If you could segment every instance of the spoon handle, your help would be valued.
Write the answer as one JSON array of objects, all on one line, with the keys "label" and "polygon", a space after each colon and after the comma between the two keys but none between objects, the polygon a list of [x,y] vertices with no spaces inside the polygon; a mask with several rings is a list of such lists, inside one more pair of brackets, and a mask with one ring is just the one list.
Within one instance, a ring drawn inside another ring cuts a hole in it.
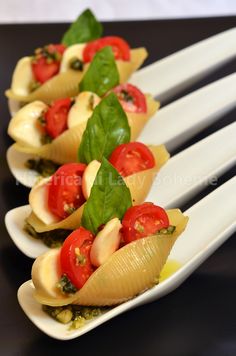
[{"label": "spoon handle", "polygon": [[177,100],[159,110],[156,114],[147,124],[139,137],[139,140],[147,144],[159,144],[164,143],[167,147],[168,150],[173,150],[197,133],[208,126],[231,110],[236,107],[236,72],[230,75],[212,83]]},{"label": "spoon handle", "polygon": [[236,199],[234,199],[236,192],[236,176],[228,181],[201,200],[184,213],[189,216],[189,221],[186,230],[182,233],[180,237],[176,242],[168,259],[178,261],[181,265],[180,269],[169,278],[154,288],[130,302],[126,309],[137,307],[138,305],[145,304],[158,299],[174,290],[180,285],[211,255],[236,231]]},{"label": "spoon handle", "polygon": [[158,174],[154,182],[146,200],[167,208],[179,206],[192,196],[196,194],[201,188],[210,184],[216,185],[218,176],[219,176],[232,167],[236,160],[236,146],[235,142],[236,132],[236,123],[233,123],[205,138],[176,155],[171,158]]},{"label": "spoon handle", "polygon": [[[178,260],[182,263],[186,263],[195,258],[199,254],[202,256],[197,258],[197,265],[199,265],[221,245],[236,229],[236,199],[234,198],[236,194],[236,177],[233,177],[217,189],[190,208],[184,213],[190,217],[189,222],[185,231],[181,236],[181,239],[177,240],[171,254],[171,259],[178,255]],[[196,268],[196,262],[192,262]],[[182,250],[184,246],[185,251]]]},{"label": "spoon handle", "polygon": [[236,27],[228,30],[208,38],[170,55],[147,66],[135,73],[130,80],[131,83],[138,86],[145,92],[149,92],[161,101],[169,98],[193,83],[198,81],[207,74],[226,63],[236,56]]}]

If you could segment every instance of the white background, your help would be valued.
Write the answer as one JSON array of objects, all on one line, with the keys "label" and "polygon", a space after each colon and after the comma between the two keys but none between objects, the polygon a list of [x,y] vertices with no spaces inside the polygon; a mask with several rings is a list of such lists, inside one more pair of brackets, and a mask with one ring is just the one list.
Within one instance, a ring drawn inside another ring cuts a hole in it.
[{"label": "white background", "polygon": [[236,0],[87,0],[89,1],[81,0],[0,0],[0,23],[29,22],[54,22],[73,21],[82,10],[89,7],[94,11],[99,19],[104,20],[137,19],[158,18],[188,17],[211,16],[236,15]]}]

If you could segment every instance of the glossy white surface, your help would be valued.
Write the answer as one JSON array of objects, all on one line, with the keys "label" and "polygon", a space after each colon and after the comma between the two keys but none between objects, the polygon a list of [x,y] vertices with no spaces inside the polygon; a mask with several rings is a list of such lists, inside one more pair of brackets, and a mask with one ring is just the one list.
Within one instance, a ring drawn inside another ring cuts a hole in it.
[{"label": "glossy white surface", "polygon": [[21,152],[16,151],[12,145],[8,148],[6,156],[8,165],[11,172],[17,181],[27,187],[31,188],[37,181],[39,177],[38,173],[25,167],[25,164],[28,159],[33,159],[37,158],[33,155]]},{"label": "glossy white surface", "polygon": [[232,179],[217,189],[185,212],[190,218],[187,228],[177,241],[169,257],[181,263],[181,268],[165,280],[158,285],[131,300],[116,307],[96,318],[88,322],[81,329],[70,331],[68,329],[68,325],[63,325],[55,321],[42,311],[41,306],[34,300],[33,296],[34,288],[31,281],[25,283],[18,289],[18,299],[22,308],[31,321],[41,330],[48,335],[54,338],[62,340],[72,339],[80,336],[119,314],[143,304],[156,300],[169,293],[176,288],[204,261],[236,230],[236,200],[231,198],[236,194],[236,177]]},{"label": "glossy white surface", "polygon": [[[233,123],[209,136],[186,149],[170,159],[160,171],[156,177],[146,200],[167,208],[175,208],[193,196],[205,186],[217,183],[217,178],[227,170],[231,168],[236,161],[236,146],[235,142],[236,132],[236,123]],[[6,226],[10,236],[19,249],[29,257],[35,258],[46,248],[41,241],[35,240],[38,246],[34,246],[34,240],[30,239],[27,245],[27,234],[22,232],[22,222],[25,218],[25,212],[29,206],[23,206],[8,212],[6,216]]]},{"label": "glossy white surface", "polygon": [[170,208],[178,206],[193,196],[199,191],[208,185],[216,185],[217,178],[236,163],[236,123],[232,123],[202,140],[182,151],[178,154],[172,157],[162,168],[158,174],[146,199],[166,208]]},{"label": "glossy white surface", "polygon": [[31,211],[29,204],[24,206],[18,207],[11,210],[6,214],[5,219],[5,224],[9,234],[16,246],[20,250],[27,256],[31,258],[34,258],[39,255],[47,251],[48,247],[44,244],[43,244],[41,240],[38,240],[32,237],[24,230],[25,220],[29,215]]},{"label": "glossy white surface", "polygon": [[161,101],[169,98],[200,79],[236,56],[236,28],[230,29],[208,38],[173,54],[145,67],[134,74],[131,79],[130,82],[139,87],[145,92],[149,92]]},{"label": "glossy white surface", "polygon": [[194,135],[214,122],[225,115],[231,110],[236,107],[236,73],[227,76],[195,91],[179,99],[160,109],[150,120],[144,128],[138,139],[140,141],[147,144],[165,144],[168,150],[173,150],[182,144]]}]

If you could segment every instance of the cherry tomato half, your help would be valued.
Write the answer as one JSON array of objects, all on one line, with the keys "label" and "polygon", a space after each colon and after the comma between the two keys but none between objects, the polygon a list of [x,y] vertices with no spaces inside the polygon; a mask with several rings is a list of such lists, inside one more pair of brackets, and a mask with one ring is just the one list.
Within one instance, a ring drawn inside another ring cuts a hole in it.
[{"label": "cherry tomato half", "polygon": [[140,205],[131,207],[127,210],[125,214],[122,222],[123,228],[122,227],[124,243],[128,243],[141,238],[149,236],[154,234],[163,228],[167,228],[169,225],[169,221],[168,216],[164,209],[151,203],[145,203]]},{"label": "cherry tomato half", "polygon": [[142,143],[136,142],[130,142],[132,143],[127,143],[119,145],[112,153],[109,159],[110,162],[117,170],[123,177],[125,177],[144,170],[152,168],[155,166],[155,159],[152,153],[148,147]]},{"label": "cherry tomato half", "polygon": [[44,116],[45,118],[45,129],[48,135],[52,137],[52,138],[56,138],[58,136],[67,129],[67,121],[68,113],[71,107],[72,102],[70,98],[67,98],[63,99],[59,99],[53,102],[53,103],[49,108],[45,114]]},{"label": "cherry tomato half", "polygon": [[69,235],[64,242],[62,246],[60,254],[60,258],[61,272],[67,276],[74,286],[79,289],[83,286],[94,270],[90,260],[90,252],[94,237],[92,233],[82,227],[80,227]]},{"label": "cherry tomato half", "polygon": [[35,57],[32,62],[32,70],[36,81],[42,84],[55,75],[59,72],[61,57],[66,47],[64,45],[60,44],[51,44],[49,45],[44,47],[44,48],[36,50],[35,53]]},{"label": "cherry tomato half", "polygon": [[113,90],[116,94],[124,110],[124,111],[128,112],[139,113],[146,113],[147,111],[147,107],[145,95],[136,87],[128,83],[124,84],[122,84],[114,88]]},{"label": "cherry tomato half", "polygon": [[98,51],[104,47],[109,46],[111,46],[114,54],[115,59],[120,59],[125,61],[129,61],[130,59],[130,49],[129,45],[123,38],[115,36],[108,36],[89,42],[85,47],[83,53],[83,59],[84,63],[91,62],[94,56]]},{"label": "cherry tomato half", "polygon": [[85,199],[82,192],[82,176],[85,169],[87,165],[80,163],[69,163],[62,166],[55,172],[48,184],[48,206],[50,211],[57,216],[62,219],[66,218],[68,216],[72,213],[84,203]]}]

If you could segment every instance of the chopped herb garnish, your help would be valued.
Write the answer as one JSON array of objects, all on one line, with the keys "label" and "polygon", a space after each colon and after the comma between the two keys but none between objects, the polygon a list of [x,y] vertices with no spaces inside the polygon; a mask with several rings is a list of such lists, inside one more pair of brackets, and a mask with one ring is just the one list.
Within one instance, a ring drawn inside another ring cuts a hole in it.
[{"label": "chopped herb garnish", "polygon": [[170,235],[173,234],[176,228],[176,226],[174,226],[170,225],[169,227],[165,228],[162,229],[158,231],[158,234],[166,235]]},{"label": "chopped herb garnish", "polygon": [[37,48],[34,53],[34,55],[32,58],[33,63],[35,61],[39,58],[43,56],[44,57],[47,59],[47,63],[51,63],[54,61],[60,61],[62,56],[57,50],[52,51],[52,50],[50,47],[50,45],[48,45],[41,48]]},{"label": "chopped herb garnish", "polygon": [[41,142],[43,145],[51,143],[53,140],[53,138],[49,135],[45,133],[46,134],[42,134],[41,138]]},{"label": "chopped herb garnish", "polygon": [[42,115],[40,116],[39,116],[37,120],[41,126],[45,126],[46,122],[46,120],[44,116]]},{"label": "chopped herb garnish", "polygon": [[73,206],[66,204],[64,204],[64,211],[69,215],[71,215],[75,210],[76,212],[76,208]]},{"label": "chopped herb garnish", "polygon": [[121,99],[127,102],[129,102],[133,103],[134,99],[133,96],[132,96],[128,93],[129,92],[123,89],[120,93],[119,95]]},{"label": "chopped herb garnish", "polygon": [[62,293],[68,294],[72,294],[76,293],[78,289],[76,288],[65,274],[63,274],[60,279],[58,283],[57,284],[57,288],[59,288],[60,289]]},{"label": "chopped herb garnish", "polygon": [[71,230],[62,229],[58,229],[51,231],[39,233],[35,231],[35,230],[30,224],[26,222],[24,229],[29,235],[37,239],[38,239],[42,240],[45,245],[51,248],[56,248],[61,246],[66,238],[71,232]]},{"label": "chopped herb garnish", "polygon": [[77,246],[75,249],[76,261],[76,265],[80,265],[82,266],[86,264],[86,256],[81,253],[79,248]]},{"label": "chopped herb garnish", "polygon": [[39,173],[41,176],[46,177],[50,176],[55,173],[55,172],[60,166],[56,163],[50,160],[42,159],[28,159],[25,164],[26,168],[33,170]]},{"label": "chopped herb garnish", "polygon": [[70,68],[78,71],[83,71],[84,65],[83,61],[77,58],[75,58],[71,60],[70,64]]},{"label": "chopped herb garnish", "polygon": [[41,83],[37,81],[32,81],[34,82],[31,82],[30,86],[29,90],[30,88],[30,92],[32,92],[39,88],[41,85]]},{"label": "chopped herb garnish", "polygon": [[136,221],[135,224],[134,229],[135,227],[135,230],[141,233],[143,233],[145,231],[144,228],[144,227],[140,222]]}]

